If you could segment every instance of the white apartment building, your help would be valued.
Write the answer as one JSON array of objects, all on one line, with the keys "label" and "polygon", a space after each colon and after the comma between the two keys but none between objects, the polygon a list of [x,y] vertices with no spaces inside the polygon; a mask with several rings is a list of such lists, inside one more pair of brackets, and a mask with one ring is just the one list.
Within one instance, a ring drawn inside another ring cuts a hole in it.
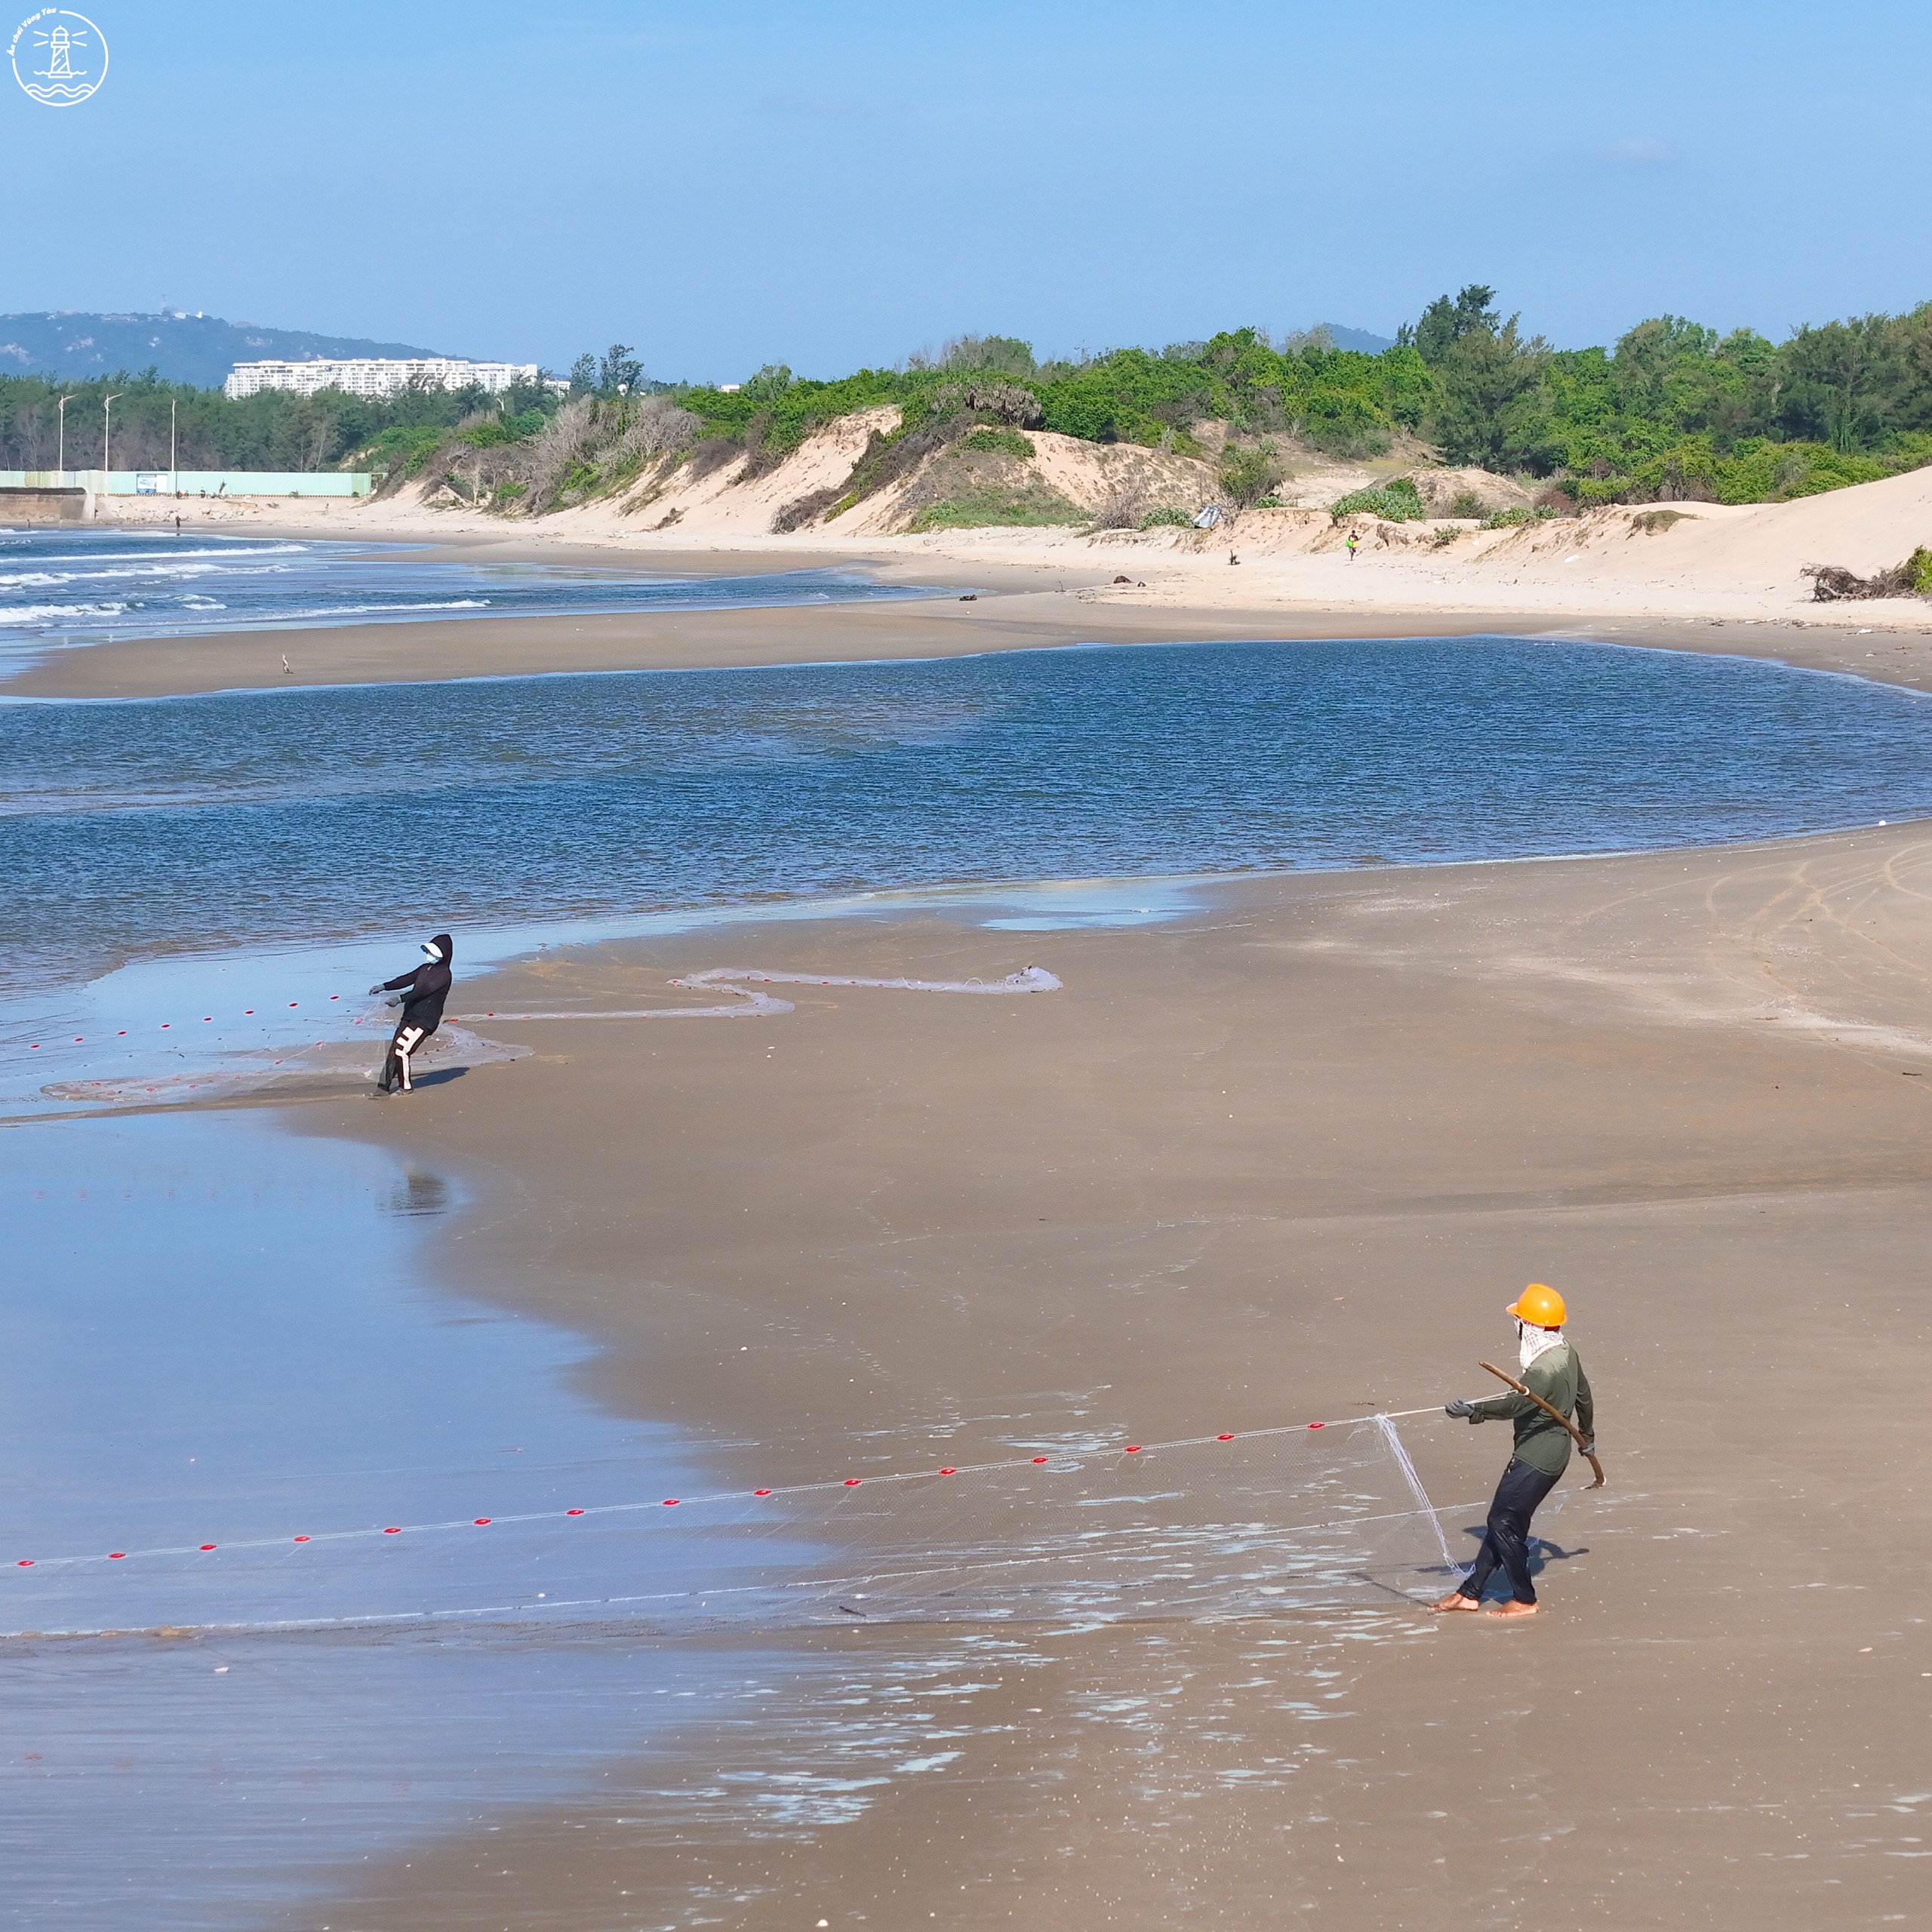
[{"label": "white apartment building", "polygon": [[229,398],[242,398],[266,390],[283,390],[309,395],[328,387],[368,398],[395,395],[414,383],[453,389],[475,385],[491,393],[500,392],[515,383],[535,383],[539,377],[538,366],[440,358],[359,358],[300,361],[266,360],[237,363],[223,386]]}]

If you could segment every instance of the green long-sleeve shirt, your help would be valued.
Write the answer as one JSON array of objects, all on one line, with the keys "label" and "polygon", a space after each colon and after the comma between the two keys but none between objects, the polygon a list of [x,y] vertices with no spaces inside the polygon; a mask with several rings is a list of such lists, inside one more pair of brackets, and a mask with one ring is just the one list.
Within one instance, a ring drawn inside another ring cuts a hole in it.
[{"label": "green long-sleeve shirt", "polygon": [[[1560,1476],[1567,1466],[1573,1447],[1569,1433],[1536,1404],[1512,1391],[1473,1404],[1471,1420],[1509,1420],[1515,1423],[1514,1454],[1517,1459],[1552,1476]],[[1594,1405],[1590,1386],[1576,1349],[1567,1342],[1542,1354],[1519,1377],[1524,1385],[1573,1420],[1586,1441],[1594,1436]]]}]

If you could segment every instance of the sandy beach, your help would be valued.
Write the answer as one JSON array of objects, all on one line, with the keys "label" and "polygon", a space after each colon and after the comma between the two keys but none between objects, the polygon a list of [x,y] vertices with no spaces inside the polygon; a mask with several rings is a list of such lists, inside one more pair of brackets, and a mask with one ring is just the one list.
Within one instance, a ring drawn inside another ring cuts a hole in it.
[{"label": "sandy beach", "polygon": [[[750,1719],[693,1727],[566,1801],[536,1803],[358,1865],[282,1922],[330,1928],[882,1924],[1076,1928],[1306,1921],[1377,1929],[1472,1912],[1500,1926],[1909,1923],[1920,1892],[1931,1647],[1913,1603],[1928,1526],[1915,1395],[1931,1364],[1922,1294],[1932,973],[1932,840],[1911,825],[1715,850],[1220,881],[1183,919],[1121,930],[989,931],[968,907],[770,924],[559,950],[460,986],[457,1010],[584,1012],[701,1001],[665,982],[719,964],[950,980],[1046,967],[1063,989],[1012,1001],[804,986],[790,1014],[734,1025],[587,1020],[477,1023],[531,1057],[427,1084],[406,1103],[320,1096],[284,1118],[457,1177],[470,1204],[434,1251],[443,1287],[591,1339],[579,1385],[607,1413],[672,1424],[721,1483],[836,1475],[859,1453],[903,1466],[1086,1428],[1161,1438],[1422,1406],[1485,1392],[1478,1358],[1512,1359],[1503,1304],[1532,1278],[1560,1284],[1594,1382],[1609,1486],[1543,1518],[1545,1614],[1513,1628],[1398,1605],[1336,1617],[962,1632],[863,1626],[784,1640],[820,1673]],[[1923,603],[1810,608],[1725,581],[1686,598],[1590,579],[1577,598],[1472,574],[1487,602],[1422,594],[1414,569],[1320,555],[1134,556],[1048,534],[1027,542],[783,548],[786,567],[838,564],[946,594],[886,606],[364,626],[69,648],[11,681],[9,695],[122,697],[288,684],[319,684],[932,656],[1077,642],[1524,632],[1761,657],[1924,689],[1932,632]],[[1506,1438],[1444,1420],[1408,1425],[1415,1460],[1460,1552],[1472,1551]],[[767,1829],[720,1796],[776,1777],[863,1783],[864,1800]],[[445,528],[445,552],[609,565],[612,548]],[[626,568],[771,570],[775,544],[623,549]],[[909,1715],[897,1757],[846,1725],[853,1706]]]},{"label": "sandy beach", "polygon": [[[585,1384],[601,1404],[681,1423],[729,1478],[749,1481],[780,1443],[798,1467],[836,1473],[860,1441],[917,1462],[943,1423],[952,1456],[1078,1417],[1161,1437],[1472,1394],[1509,1337],[1501,1304],[1531,1277],[1561,1284],[1595,1383],[1608,1489],[1571,1497],[1549,1525],[1544,1616],[1518,1629],[1407,1614],[1308,1638],[1336,1674],[1315,1707],[1261,1623],[1037,1631],[949,1704],[945,1768],[894,1781],[853,1823],[787,1835],[706,1826],[691,1792],[807,1736],[811,1712],[691,1741],[691,1756],[620,1772],[623,1799],[546,1807],[371,1869],[309,1918],[334,1927],[686,1924],[703,1899],[731,1924],[1164,1925],[1283,1916],[1382,1928],[1469,1911],[1502,1924],[1879,1924],[1914,1910],[1930,1646],[1912,1606],[1927,1509],[1912,1454],[1928,1344],[1918,1280],[1925,1204],[1932,843],[1915,827],[1704,853],[1335,875],[1223,887],[1201,915],[1171,928],[1011,934],[934,915],[734,931],[733,960],[865,975],[997,976],[1037,961],[1065,991],[1012,1002],[800,988],[795,1014],[749,1026],[551,1022],[506,1030],[536,1054],[392,1104],[304,1108],[303,1127],[386,1139],[470,1177],[482,1199],[442,1253],[449,1286],[557,1319],[600,1343]],[[665,998],[666,978],[721,961],[715,938],[570,953],[488,982],[489,1003],[587,1010]],[[1411,1427],[1419,1467],[1457,1533],[1478,1524],[1503,1442],[1448,1421]],[[904,1669],[906,1632],[828,1635],[855,1683]]]},{"label": "sandy beach", "polygon": [[[1500,634],[1584,637],[1756,656],[1913,684],[1932,672],[1932,604],[1921,596],[1817,604],[1802,568],[1824,561],[1875,571],[1932,538],[1932,469],[1786,503],[1678,506],[1660,526],[1628,507],[1435,541],[1448,525],[1332,518],[1316,507],[1254,511],[1214,531],[983,529],[914,536],[870,529],[835,541],[823,531],[775,537],[764,526],[787,489],[786,466],[740,491],[719,472],[676,530],[652,531],[627,518],[622,505],[596,504],[531,522],[427,506],[407,496],[319,510],[279,500],[118,499],[110,520],[131,528],[184,527],[225,535],[409,543],[425,561],[543,564],[682,576],[837,568],[940,593],[918,604],[795,609],[780,622],[746,609],[515,620],[489,617],[103,643],[61,651],[0,682],[0,694],[40,697],[140,697],[198,691],[531,674],[928,657],[1077,642]],[[1363,545],[1352,558],[1343,546],[1352,530]],[[792,461],[810,468],[810,443]]]}]

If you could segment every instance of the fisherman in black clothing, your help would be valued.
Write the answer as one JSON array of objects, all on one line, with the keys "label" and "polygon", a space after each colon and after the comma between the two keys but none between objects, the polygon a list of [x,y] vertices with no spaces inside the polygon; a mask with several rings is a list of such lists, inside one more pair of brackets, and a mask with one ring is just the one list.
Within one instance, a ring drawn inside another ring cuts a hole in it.
[{"label": "fisherman in black clothing", "polygon": [[387,1004],[401,1006],[401,1017],[387,1050],[377,1086],[382,1094],[412,1091],[411,1055],[438,1026],[452,982],[453,941],[451,934],[440,932],[420,947],[427,961],[410,972],[370,988],[371,995],[386,992],[392,995]]}]

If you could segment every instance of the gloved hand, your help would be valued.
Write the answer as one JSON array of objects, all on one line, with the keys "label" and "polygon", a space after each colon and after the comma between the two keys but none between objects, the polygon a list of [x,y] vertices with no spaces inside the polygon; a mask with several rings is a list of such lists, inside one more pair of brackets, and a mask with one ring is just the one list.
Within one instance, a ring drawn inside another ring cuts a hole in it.
[{"label": "gloved hand", "polygon": [[1456,1398],[1444,1404],[1444,1414],[1453,1417],[1466,1417],[1472,1420],[1479,1420],[1474,1416],[1472,1403],[1461,1398]]},{"label": "gloved hand", "polygon": [[1596,1438],[1592,1435],[1585,1439],[1582,1445],[1582,1451],[1586,1457],[1595,1454],[1596,1449]]},{"label": "gloved hand", "polygon": [[405,996],[400,992],[389,996],[384,1002],[386,1006],[390,1008],[400,1008],[404,1003]]},{"label": "gloved hand", "polygon": [[381,993],[384,989],[381,982],[373,985],[368,990],[369,995],[372,996]]}]

